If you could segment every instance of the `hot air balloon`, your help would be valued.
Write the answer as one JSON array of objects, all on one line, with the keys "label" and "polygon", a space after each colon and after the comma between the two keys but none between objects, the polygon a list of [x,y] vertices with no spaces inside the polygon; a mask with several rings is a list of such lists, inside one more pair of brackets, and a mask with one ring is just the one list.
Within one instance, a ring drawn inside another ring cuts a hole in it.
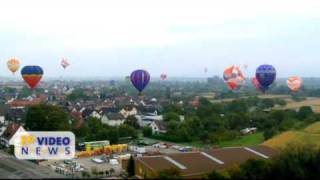
[{"label": "hot air balloon", "polygon": [[225,69],[223,76],[224,79],[229,88],[233,90],[237,90],[241,88],[242,84],[243,86],[245,82],[245,77],[238,66],[232,65],[234,66],[228,67],[230,68]]},{"label": "hot air balloon", "polygon": [[163,80],[167,79],[167,75],[163,73],[163,74],[160,75],[160,78]]},{"label": "hot air balloon", "polygon": [[42,77],[43,73],[43,71],[41,67],[39,66],[26,66],[21,70],[21,74],[26,83],[28,84],[31,89],[34,89],[40,81]]},{"label": "hot air balloon", "polygon": [[11,59],[7,62],[8,69],[13,73],[14,73],[19,69],[20,65],[20,63],[18,59],[13,59],[15,58]]},{"label": "hot air balloon", "polygon": [[61,65],[65,70],[70,64],[67,59],[63,58],[61,62]]},{"label": "hot air balloon", "polygon": [[287,84],[289,88],[292,92],[298,92],[300,89],[303,83],[303,82],[302,78],[301,78],[297,76],[291,76],[293,77],[289,77],[287,81]]},{"label": "hot air balloon", "polygon": [[150,79],[150,75],[147,71],[143,70],[136,70],[133,72],[132,73],[130,78],[133,85],[139,92],[140,93],[142,92],[149,83]]},{"label": "hot air balloon", "polygon": [[256,77],[253,77],[252,79],[252,83],[255,87],[257,91],[261,90],[260,84]]},{"label": "hot air balloon", "polygon": [[271,65],[264,64],[264,65],[259,66],[256,71],[256,77],[259,83],[262,88],[260,89],[263,91],[267,90],[272,83],[273,83],[276,78],[276,69]]}]

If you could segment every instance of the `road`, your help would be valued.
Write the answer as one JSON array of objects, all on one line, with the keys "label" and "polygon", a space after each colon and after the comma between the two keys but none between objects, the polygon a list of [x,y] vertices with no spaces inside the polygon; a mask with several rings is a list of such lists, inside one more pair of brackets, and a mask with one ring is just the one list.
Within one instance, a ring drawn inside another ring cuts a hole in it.
[{"label": "road", "polygon": [[22,160],[19,160],[12,156],[0,150],[0,179],[43,179],[48,178],[46,179],[52,178],[56,179],[61,178],[65,178],[65,176],[60,175],[56,173],[50,169],[43,167],[41,167],[31,162]]}]

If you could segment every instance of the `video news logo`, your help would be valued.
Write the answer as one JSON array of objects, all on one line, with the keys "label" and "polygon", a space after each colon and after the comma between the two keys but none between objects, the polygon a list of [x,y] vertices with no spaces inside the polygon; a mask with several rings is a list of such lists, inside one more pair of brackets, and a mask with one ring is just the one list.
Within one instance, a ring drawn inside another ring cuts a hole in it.
[{"label": "video news logo", "polygon": [[10,144],[14,145],[14,150],[15,156],[19,159],[37,160],[52,159],[73,159],[75,156],[75,135],[71,132],[54,132],[40,131],[25,131],[17,134],[10,140]]}]

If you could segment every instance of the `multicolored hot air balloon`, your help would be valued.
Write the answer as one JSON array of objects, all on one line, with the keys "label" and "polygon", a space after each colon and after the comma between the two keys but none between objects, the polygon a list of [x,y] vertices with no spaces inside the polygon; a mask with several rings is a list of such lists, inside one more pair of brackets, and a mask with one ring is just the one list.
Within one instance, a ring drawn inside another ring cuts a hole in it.
[{"label": "multicolored hot air balloon", "polygon": [[260,66],[259,66],[256,71],[256,77],[261,87],[262,91],[264,91],[268,89],[271,84],[275,81],[276,77],[276,69],[271,65],[265,64]]},{"label": "multicolored hot air balloon", "polygon": [[226,69],[225,70],[223,76],[224,79],[229,88],[233,90],[238,90],[242,87],[241,86],[245,84],[245,77],[243,73],[241,72],[240,67],[234,65]]},{"label": "multicolored hot air balloon", "polygon": [[136,70],[133,72],[132,73],[130,78],[133,85],[137,90],[141,93],[149,83],[150,79],[150,74],[145,70]]},{"label": "multicolored hot air balloon", "polygon": [[167,75],[163,73],[163,74],[160,75],[160,78],[163,80],[167,79]]},{"label": "multicolored hot air balloon", "polygon": [[291,76],[293,77],[289,77],[287,81],[287,84],[289,88],[292,92],[298,92],[302,86],[303,82],[302,78],[301,78],[297,76]]},{"label": "multicolored hot air balloon", "polygon": [[260,92],[261,88],[260,84],[256,77],[253,77],[252,79],[252,83],[255,87],[258,92],[259,90]]},{"label": "multicolored hot air balloon", "polygon": [[31,89],[34,89],[40,81],[43,75],[43,71],[41,67],[39,66],[26,66],[21,70],[21,74],[26,83],[28,84]]},{"label": "multicolored hot air balloon", "polygon": [[61,65],[65,70],[70,64],[67,59],[63,58],[61,62]]},{"label": "multicolored hot air balloon", "polygon": [[14,59],[10,59],[7,63],[8,69],[13,73],[15,73],[20,67],[20,63],[18,59],[12,58]]}]

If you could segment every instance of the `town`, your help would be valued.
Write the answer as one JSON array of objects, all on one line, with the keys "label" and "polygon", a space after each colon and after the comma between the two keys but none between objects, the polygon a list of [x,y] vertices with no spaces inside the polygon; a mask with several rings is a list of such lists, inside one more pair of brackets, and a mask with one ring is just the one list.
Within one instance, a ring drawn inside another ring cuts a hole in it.
[{"label": "town", "polygon": [[[1,82],[1,146],[3,152],[12,153],[13,147],[9,145],[9,141],[17,131],[26,130],[40,131],[71,130],[75,134],[77,139],[76,158],[72,160],[57,161],[51,160],[34,162],[41,167],[48,168],[60,175],[71,178],[107,177],[112,178],[124,178],[134,176],[141,178],[156,178],[159,171],[165,170],[169,167],[178,169],[180,176],[187,178],[202,178],[214,170],[226,169],[250,159],[268,159],[278,154],[278,147],[263,142],[280,133],[295,127],[303,127],[319,120],[319,116],[308,106],[296,107],[297,114],[293,116],[282,110],[292,101],[289,96],[277,95],[263,95],[248,91],[255,88],[250,85],[241,92],[233,92],[225,89],[224,82],[218,76],[206,80],[170,81],[159,80],[151,83],[149,88],[140,96],[130,87],[131,83],[126,80],[88,81],[68,81],[54,80],[41,82],[38,88],[30,91],[22,82]],[[273,90],[273,94],[281,93],[282,85],[280,80],[279,84]],[[280,124],[271,124],[270,118],[280,118]],[[128,171],[131,161],[135,161],[134,170]],[[298,97],[303,101],[303,93],[310,93],[305,89]],[[283,119],[283,116],[290,116],[294,119]],[[265,123],[262,118],[269,118]],[[243,98],[235,97],[241,95]],[[285,142],[280,145],[285,146]]]}]

